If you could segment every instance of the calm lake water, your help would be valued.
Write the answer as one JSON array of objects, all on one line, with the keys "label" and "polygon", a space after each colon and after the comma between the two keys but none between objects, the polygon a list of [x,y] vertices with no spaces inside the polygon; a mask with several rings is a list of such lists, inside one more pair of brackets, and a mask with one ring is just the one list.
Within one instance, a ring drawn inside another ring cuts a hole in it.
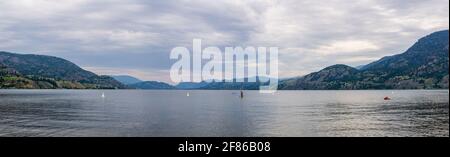
[{"label": "calm lake water", "polygon": [[[245,97],[241,99],[238,91],[193,91],[165,90],[0,90],[0,136],[148,136],[152,137],[171,136],[310,136],[449,136],[449,90],[412,90],[400,91],[392,90],[370,91],[280,91],[274,94],[261,94],[257,91],[245,91]],[[382,99],[387,95],[393,99],[386,101]],[[105,98],[100,97],[105,92]]]}]

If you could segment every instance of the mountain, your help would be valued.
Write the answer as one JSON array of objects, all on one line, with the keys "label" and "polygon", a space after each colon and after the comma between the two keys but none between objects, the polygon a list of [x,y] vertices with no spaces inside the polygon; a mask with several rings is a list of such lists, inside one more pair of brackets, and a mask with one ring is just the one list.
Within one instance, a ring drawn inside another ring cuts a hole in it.
[{"label": "mountain", "polygon": [[212,82],[205,86],[200,88],[200,89],[211,90],[238,90],[242,89],[247,90],[258,90],[261,84],[263,83],[257,82],[227,82],[221,81],[223,82]]},{"label": "mountain", "polygon": [[416,70],[421,66],[425,66],[431,64],[441,64],[446,63],[448,67],[449,47],[449,33],[448,29],[443,31],[436,32],[422,38],[411,47],[404,53],[392,56],[387,56],[377,61],[371,63],[361,68],[361,70],[382,71],[388,69],[398,71],[398,72],[409,73]]},{"label": "mountain", "polygon": [[105,89],[124,88],[124,85],[108,76],[99,76],[83,69],[71,62],[60,58],[50,56],[29,54],[18,54],[7,52],[0,52],[0,60],[2,73],[0,75],[0,88],[43,88],[48,89],[59,88],[82,89]]},{"label": "mountain", "polygon": [[[238,82],[237,79],[229,80],[224,80],[216,82],[215,81],[211,82],[200,88],[198,89],[213,90],[241,90],[239,89],[248,90],[259,90],[260,86],[267,85],[268,85],[268,81],[264,81],[270,79],[266,77],[251,77],[249,78],[243,78],[243,82]],[[255,82],[251,82],[248,80],[256,80]]]},{"label": "mountain", "polygon": [[290,90],[297,89],[295,90],[302,89],[355,89],[349,85],[350,82],[354,82],[360,79],[360,76],[358,75],[359,71],[355,68],[346,65],[338,64],[339,65],[334,65],[326,68],[317,72],[312,73],[302,77],[294,79],[290,79],[282,81],[278,88],[283,89]]},{"label": "mountain", "polygon": [[141,82],[133,84],[128,85],[129,88],[140,89],[175,89],[175,87],[166,83],[162,82],[152,81],[143,81],[145,82]]},{"label": "mountain", "polygon": [[127,85],[131,84],[135,84],[140,82],[144,82],[143,81],[137,78],[131,76],[125,75],[111,75],[113,76],[109,76],[120,82],[123,84]]},{"label": "mountain", "polygon": [[357,69],[359,70],[363,69],[366,65],[360,65],[358,66],[353,67]]},{"label": "mountain", "polygon": [[282,89],[448,89],[449,69],[449,30],[436,32],[431,34],[418,40],[415,44],[402,54],[384,57],[379,60],[366,65],[358,69],[343,65],[336,65],[328,67],[318,72],[312,73],[303,77],[281,81],[279,88]]},{"label": "mountain", "polygon": [[201,82],[181,82],[175,86],[178,89],[197,89],[202,88],[208,85],[210,83],[203,81]]},{"label": "mountain", "polygon": [[16,71],[13,69],[7,67],[3,64],[0,61],[0,89],[5,88],[33,88],[35,85],[33,81],[26,78],[21,75]]}]

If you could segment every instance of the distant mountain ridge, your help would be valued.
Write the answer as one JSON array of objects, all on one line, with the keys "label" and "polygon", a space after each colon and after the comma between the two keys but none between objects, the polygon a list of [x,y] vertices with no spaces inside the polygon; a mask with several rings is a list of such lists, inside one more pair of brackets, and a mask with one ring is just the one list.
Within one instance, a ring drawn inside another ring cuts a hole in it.
[{"label": "distant mountain ridge", "polygon": [[201,82],[181,82],[176,85],[175,88],[180,89],[199,89],[204,87],[208,85],[210,83],[203,81]]},{"label": "distant mountain ridge", "polygon": [[51,56],[28,54],[18,54],[0,51],[0,60],[2,73],[0,73],[0,88],[38,88],[51,89],[58,88],[81,89],[107,89],[124,88],[124,85],[108,76],[99,76],[89,71],[83,69],[71,62],[64,59]]},{"label": "distant mountain ridge", "polygon": [[125,85],[133,84],[143,82],[143,81],[139,79],[132,76],[126,75],[112,75],[109,77],[111,77]]},{"label": "distant mountain ridge", "polygon": [[175,87],[166,83],[162,82],[152,81],[143,81],[138,83],[126,85],[130,88],[135,89],[175,89]]}]

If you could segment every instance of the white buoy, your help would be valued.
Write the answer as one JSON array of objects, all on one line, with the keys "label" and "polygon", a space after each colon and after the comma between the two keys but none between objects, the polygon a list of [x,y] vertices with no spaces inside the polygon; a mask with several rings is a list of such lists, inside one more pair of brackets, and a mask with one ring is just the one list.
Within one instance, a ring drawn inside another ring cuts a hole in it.
[{"label": "white buoy", "polygon": [[188,91],[187,96],[188,98],[190,95]]},{"label": "white buoy", "polygon": [[104,91],[101,96],[102,98],[106,98],[105,97]]}]

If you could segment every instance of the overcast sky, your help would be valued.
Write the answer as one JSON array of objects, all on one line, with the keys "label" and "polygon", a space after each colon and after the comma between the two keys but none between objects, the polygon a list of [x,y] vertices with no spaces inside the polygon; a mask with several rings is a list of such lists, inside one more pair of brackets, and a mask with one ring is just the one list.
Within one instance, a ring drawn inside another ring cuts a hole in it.
[{"label": "overcast sky", "polygon": [[174,61],[169,59],[170,50],[175,47],[192,45],[192,38],[201,38],[204,46],[217,46],[221,48],[228,46],[252,46],[279,47],[280,55],[279,69],[281,77],[300,76],[334,64],[344,64],[355,66],[368,63],[384,56],[403,52],[419,38],[435,31],[449,29],[449,0],[300,0],[191,0],[164,0],[158,1],[118,0],[3,0],[0,3],[0,51],[43,54],[62,57],[98,74],[123,74],[132,75],[145,80],[170,81],[169,70]]}]

